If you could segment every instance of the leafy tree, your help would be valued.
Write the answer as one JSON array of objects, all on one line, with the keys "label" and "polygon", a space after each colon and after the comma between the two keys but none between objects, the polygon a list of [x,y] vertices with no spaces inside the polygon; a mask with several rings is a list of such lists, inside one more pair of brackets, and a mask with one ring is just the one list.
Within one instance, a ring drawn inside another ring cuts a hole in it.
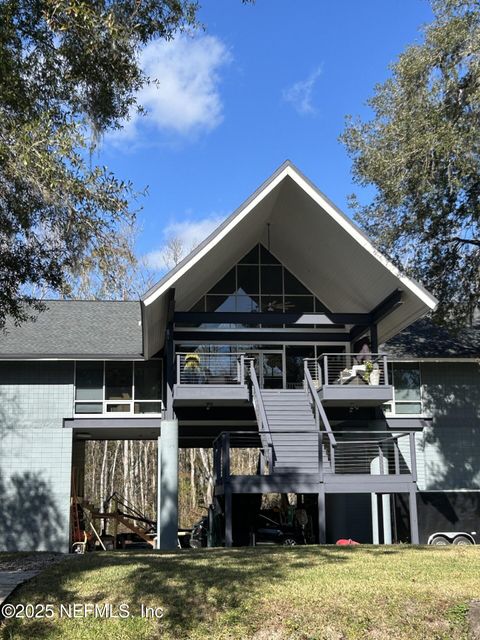
[{"label": "leafy tree", "polygon": [[91,151],[96,139],[109,128],[117,128],[134,104],[136,92],[147,80],[138,64],[138,51],[153,38],[171,39],[177,31],[195,26],[197,3],[189,0],[15,0],[0,0],[0,328],[8,315],[21,322],[43,306],[34,298],[34,291],[43,288],[71,294],[71,283],[87,269],[96,269],[101,274],[111,273],[123,253],[131,251],[118,229],[133,223],[132,201],[135,195],[131,184],[119,180],[104,167],[91,165]]},{"label": "leafy tree", "polygon": [[376,86],[374,96],[367,102],[373,111],[372,119],[365,122],[349,118],[342,139],[353,161],[353,175],[358,185],[375,187],[375,195],[369,204],[363,205],[352,195],[352,204],[361,225],[396,262],[424,283],[440,300],[437,319],[451,326],[459,326],[469,320],[479,303],[480,289],[480,0],[433,0],[435,20],[425,28],[423,44],[409,46],[391,68],[391,77],[383,84]]}]

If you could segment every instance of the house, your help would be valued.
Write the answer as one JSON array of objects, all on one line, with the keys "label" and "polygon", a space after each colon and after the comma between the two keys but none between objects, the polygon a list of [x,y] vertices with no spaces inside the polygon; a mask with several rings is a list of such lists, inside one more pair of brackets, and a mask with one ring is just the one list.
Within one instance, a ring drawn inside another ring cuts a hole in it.
[{"label": "house", "polygon": [[[455,338],[424,319],[438,302],[418,283],[402,274],[332,202],[287,161],[228,219],[138,302],[50,301],[36,322],[8,328],[0,340],[0,549],[69,549],[72,470],[76,493],[82,497],[85,442],[90,439],[154,439],[158,441],[158,547],[173,548],[177,545],[178,448],[199,446],[213,448],[216,492],[211,512],[220,524],[219,542],[227,546],[251,543],[253,522],[262,494],[295,494],[311,526],[313,540],[323,543],[350,536],[364,542],[424,542],[433,530],[476,528],[480,514],[479,332],[471,328]],[[237,449],[255,450],[259,462],[255,473],[239,474],[232,463]]]}]

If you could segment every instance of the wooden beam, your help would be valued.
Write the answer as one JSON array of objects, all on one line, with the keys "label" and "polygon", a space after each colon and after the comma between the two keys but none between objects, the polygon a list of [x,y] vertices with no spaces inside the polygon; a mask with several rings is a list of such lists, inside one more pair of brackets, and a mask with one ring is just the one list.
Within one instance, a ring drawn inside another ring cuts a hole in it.
[{"label": "wooden beam", "polygon": [[353,343],[354,342],[361,336],[364,334],[368,334],[369,327],[367,326],[360,325],[356,325],[350,330],[349,337],[349,341]]},{"label": "wooden beam", "polygon": [[253,330],[249,331],[227,330],[197,331],[193,330],[177,331],[173,332],[175,342],[192,341],[204,343],[211,342],[248,342],[256,344],[300,342],[349,342],[350,338],[350,334],[346,332],[340,332],[336,333],[332,332],[300,332],[296,333],[291,331],[278,332],[274,332],[266,330]]},{"label": "wooden beam", "polygon": [[262,324],[274,325],[293,324],[308,324],[323,325],[327,327],[337,326],[341,327],[346,324],[357,324],[370,325],[372,320],[370,314],[358,313],[288,313],[266,312],[175,312],[174,317],[175,323],[189,323],[196,324],[209,323]]},{"label": "wooden beam", "polygon": [[167,309],[167,323],[174,323],[175,309],[175,288],[171,288],[168,290]]},{"label": "wooden beam", "polygon": [[402,297],[403,293],[401,289],[396,289],[372,310],[371,314],[372,324],[376,324],[402,304]]}]

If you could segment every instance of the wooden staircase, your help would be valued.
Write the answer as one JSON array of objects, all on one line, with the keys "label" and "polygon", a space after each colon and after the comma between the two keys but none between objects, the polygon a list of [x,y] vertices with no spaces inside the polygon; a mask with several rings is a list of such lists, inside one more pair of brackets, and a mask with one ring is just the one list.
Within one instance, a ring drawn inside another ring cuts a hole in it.
[{"label": "wooden staircase", "polygon": [[[273,474],[315,474],[319,472],[319,460],[320,432],[315,420],[308,395],[303,389],[298,390],[282,389],[262,389],[260,393],[268,423],[273,449]],[[323,447],[323,465],[329,465],[328,457]]]},{"label": "wooden staircase", "polygon": [[131,520],[118,513],[117,512],[116,519],[117,517],[117,522],[121,524],[137,535],[153,547],[155,546],[154,540],[151,534],[149,534],[143,529],[133,524]]}]

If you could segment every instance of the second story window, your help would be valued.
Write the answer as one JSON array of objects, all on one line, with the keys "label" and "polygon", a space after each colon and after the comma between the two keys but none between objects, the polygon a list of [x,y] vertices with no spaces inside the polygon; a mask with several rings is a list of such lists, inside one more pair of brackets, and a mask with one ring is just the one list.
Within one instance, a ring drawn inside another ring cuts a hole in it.
[{"label": "second story window", "polygon": [[161,392],[162,388],[161,379],[161,362],[157,360],[142,362],[120,361],[77,361],[75,369],[75,414],[87,415],[92,414],[161,414],[162,410]]},{"label": "second story window", "polygon": [[390,367],[390,381],[394,388],[393,393],[393,403],[386,406],[386,412],[397,415],[406,414],[422,414],[421,384],[420,369],[419,363],[403,362],[405,363],[392,363]]}]

